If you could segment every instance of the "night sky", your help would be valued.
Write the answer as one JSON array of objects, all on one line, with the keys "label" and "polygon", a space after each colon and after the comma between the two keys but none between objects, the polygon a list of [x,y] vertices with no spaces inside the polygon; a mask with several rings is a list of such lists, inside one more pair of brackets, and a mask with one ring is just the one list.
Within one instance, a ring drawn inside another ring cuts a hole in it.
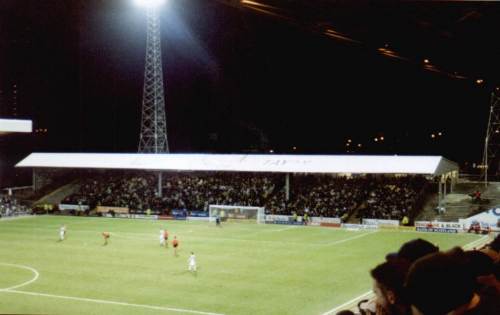
[{"label": "night sky", "polygon": [[[257,1],[267,6],[258,6],[227,0],[171,0],[161,9],[163,65],[169,145],[172,152],[255,152],[337,154],[438,154],[458,162],[479,162],[481,158],[491,95],[500,82],[500,44],[497,33],[500,28],[500,6],[495,3],[363,1],[298,0],[294,1]],[[139,138],[146,30],[145,12],[128,0],[1,0],[0,5],[0,89],[4,92],[0,102],[0,116],[33,119],[35,130],[48,129],[30,136],[14,135],[1,138],[0,148],[5,169],[31,152],[136,152]],[[332,29],[355,41],[348,41],[325,35],[325,29]],[[400,58],[385,57],[377,49],[384,47],[395,52]],[[14,107],[11,95],[15,88],[17,97]],[[373,138],[384,136],[384,141],[375,142]],[[424,68],[426,57],[432,70]],[[346,147],[348,138],[356,148]],[[1,177],[12,176],[8,170]],[[443,134],[433,139],[430,134]]]}]

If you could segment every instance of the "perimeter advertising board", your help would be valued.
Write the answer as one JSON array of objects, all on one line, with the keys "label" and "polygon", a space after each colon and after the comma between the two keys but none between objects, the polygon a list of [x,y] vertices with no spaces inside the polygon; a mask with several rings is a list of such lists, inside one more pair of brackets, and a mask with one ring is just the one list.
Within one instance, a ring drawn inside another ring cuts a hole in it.
[{"label": "perimeter advertising board", "polygon": [[457,233],[463,230],[463,225],[458,222],[450,222],[430,221],[415,221],[415,227],[416,231],[427,232],[451,233]]}]

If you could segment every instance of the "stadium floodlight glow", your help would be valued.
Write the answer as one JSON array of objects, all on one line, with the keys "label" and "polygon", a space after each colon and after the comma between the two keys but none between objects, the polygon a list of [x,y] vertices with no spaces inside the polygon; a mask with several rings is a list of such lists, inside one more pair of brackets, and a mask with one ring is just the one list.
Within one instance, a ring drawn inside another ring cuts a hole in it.
[{"label": "stadium floodlight glow", "polygon": [[147,8],[154,8],[158,7],[162,5],[167,1],[165,0],[135,0],[136,5]]}]

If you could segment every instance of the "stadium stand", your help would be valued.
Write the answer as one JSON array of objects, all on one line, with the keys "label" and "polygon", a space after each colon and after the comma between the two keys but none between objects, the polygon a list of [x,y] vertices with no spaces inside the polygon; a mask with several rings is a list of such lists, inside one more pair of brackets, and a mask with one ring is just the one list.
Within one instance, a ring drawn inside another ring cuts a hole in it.
[{"label": "stadium stand", "polygon": [[348,177],[325,175],[297,175],[292,177],[292,188],[289,200],[286,200],[283,176],[275,174],[219,172],[191,173],[166,173],[163,180],[163,194],[160,198],[155,191],[155,177],[152,173],[138,172],[109,171],[104,174],[94,174],[81,181],[79,191],[65,198],[61,203],[68,204],[82,204],[91,206],[128,207],[131,211],[140,213],[150,208],[154,213],[168,214],[171,209],[181,209],[207,211],[210,204],[265,207],[268,214],[288,214],[296,213],[302,216],[306,211],[310,216],[341,217],[350,214],[359,207],[358,215],[365,218],[400,219],[411,212],[427,181],[423,177],[417,176],[390,177],[384,176],[368,176]]},{"label": "stadium stand", "polygon": [[133,212],[142,212],[147,209],[164,214],[173,209],[182,209],[208,211],[209,204],[218,204],[248,206],[263,206],[274,190],[279,177],[271,175],[223,173],[189,174],[167,174],[164,179],[163,186],[163,196],[159,197],[155,191],[155,178],[153,174],[139,173],[125,173],[117,171],[108,173],[104,175],[94,175],[82,181],[78,192],[65,198],[62,203],[71,204],[87,204],[92,208],[100,205],[105,206],[128,207]]},{"label": "stadium stand", "polygon": [[307,208],[310,216],[341,217],[355,210],[366,198],[368,194],[367,186],[368,182],[367,177],[356,177],[352,178],[342,177],[334,177],[326,175],[308,175],[306,176],[297,176],[292,190],[291,199],[287,204],[287,208],[288,212],[296,212],[302,216]]},{"label": "stadium stand", "polygon": [[368,196],[362,210],[358,213],[358,217],[363,218],[392,219],[400,220],[404,216],[413,216],[415,206],[418,200],[422,198],[426,188],[427,182],[425,178],[418,176],[413,176],[409,177],[392,178],[384,177],[372,178],[368,184]]},{"label": "stadium stand", "polygon": [[[131,212],[141,213],[146,210],[164,214],[173,209],[201,210],[206,211],[209,204],[215,203],[230,206],[245,206],[264,207],[268,214],[292,214],[313,216],[340,217],[345,222],[353,218],[377,217],[395,220],[413,218],[421,207],[427,179],[439,181],[438,190],[440,200],[445,196],[448,189],[452,189],[458,178],[458,165],[440,156],[352,156],[330,155],[275,155],[243,154],[109,154],[87,153],[32,153],[15,166],[23,168],[85,170],[87,179],[79,182],[80,190],[62,202],[85,204],[89,206],[127,207]],[[95,177],[91,172],[105,174],[101,177]]]}]

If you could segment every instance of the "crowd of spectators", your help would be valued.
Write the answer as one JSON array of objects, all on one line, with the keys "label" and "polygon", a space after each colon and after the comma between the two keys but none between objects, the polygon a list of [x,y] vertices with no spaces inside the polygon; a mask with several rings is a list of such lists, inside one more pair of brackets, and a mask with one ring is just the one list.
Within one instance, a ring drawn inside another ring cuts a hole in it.
[{"label": "crowd of spectators", "polygon": [[305,175],[294,177],[290,200],[286,203],[288,212],[295,212],[302,216],[307,212],[308,216],[341,217],[354,210],[365,200],[368,192],[366,187],[369,180],[363,177],[355,177],[351,178],[345,177],[334,177],[327,175]]},{"label": "crowd of spectators", "polygon": [[133,211],[143,211],[149,209],[155,212],[165,213],[173,209],[182,209],[208,211],[209,204],[244,206],[265,206],[266,201],[274,191],[278,181],[278,177],[273,175],[266,175],[239,173],[212,173],[198,174],[194,173],[172,174],[164,174],[162,184],[163,189],[161,198],[157,193],[157,177],[153,174],[131,174],[114,173],[90,176],[81,182],[79,190],[65,198],[61,203],[70,204],[88,205],[92,208],[96,206],[127,207]]},{"label": "crowd of spectators", "polygon": [[367,196],[366,203],[361,206],[357,217],[364,218],[391,219],[399,220],[405,216],[409,216],[413,209],[417,200],[423,193],[426,182],[425,178],[416,176],[410,177],[401,177],[397,178],[381,177],[373,178],[366,184],[369,192]]},{"label": "crowd of spectators", "polygon": [[24,205],[23,205],[15,198],[11,196],[5,195],[0,195],[0,217],[16,216],[17,215],[25,214],[29,213],[29,208]]},{"label": "crowd of spectators", "polygon": [[172,208],[196,210],[208,210],[209,205],[213,204],[220,205],[247,206],[252,206],[263,207],[274,191],[280,181],[279,177],[275,175],[266,175],[250,173],[216,173],[212,174],[191,174],[193,175],[178,174],[167,177],[164,186],[163,194],[167,204],[167,207]]},{"label": "crowd of spectators", "polygon": [[385,260],[370,271],[373,282],[374,299],[359,302],[357,310],[342,310],[336,315],[351,315],[355,314],[370,315],[378,314],[393,315],[487,315],[500,314],[500,236],[497,236],[494,240],[478,249],[464,250],[458,247],[442,252],[437,246],[423,239],[417,239],[404,243],[398,251],[387,255]]},{"label": "crowd of spectators", "polygon": [[325,175],[290,175],[289,199],[286,198],[285,183],[285,175],[278,174],[214,172],[196,173],[164,173],[162,184],[163,188],[161,198],[157,193],[157,175],[152,173],[110,173],[89,176],[81,182],[78,191],[64,199],[61,203],[87,205],[92,208],[98,206],[127,207],[132,210],[143,211],[150,209],[155,212],[166,213],[173,209],[182,209],[207,211],[210,204],[224,205],[265,207],[267,214],[288,214],[296,213],[300,215],[332,217],[344,218],[358,209],[360,215],[366,218],[399,219],[407,215],[414,205],[417,198],[421,193],[426,181],[423,177],[400,177],[370,176],[348,177]]},{"label": "crowd of spectators", "polygon": [[97,206],[126,207],[136,210],[157,209],[164,209],[168,206],[165,201],[156,194],[156,178],[153,174],[141,173],[134,173],[108,172],[104,174],[94,174],[81,181],[79,189],[76,193],[70,195],[61,201],[65,204],[89,205],[91,209]]}]

